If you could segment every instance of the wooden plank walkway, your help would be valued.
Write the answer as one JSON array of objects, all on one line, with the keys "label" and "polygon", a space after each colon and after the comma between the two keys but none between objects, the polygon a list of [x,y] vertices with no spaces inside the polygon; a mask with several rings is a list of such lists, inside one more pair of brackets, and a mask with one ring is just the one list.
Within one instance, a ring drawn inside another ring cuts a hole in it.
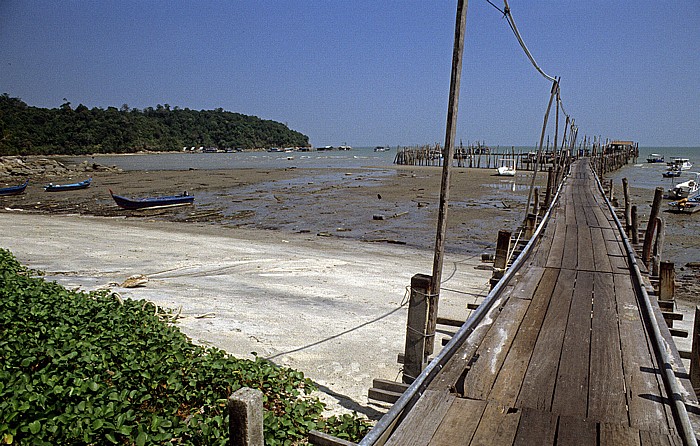
[{"label": "wooden plank walkway", "polygon": [[386,445],[607,445],[683,445],[640,309],[622,239],[593,177],[587,159],[575,164],[543,234],[521,271],[508,285],[496,316],[486,318],[451,358],[389,437]]}]

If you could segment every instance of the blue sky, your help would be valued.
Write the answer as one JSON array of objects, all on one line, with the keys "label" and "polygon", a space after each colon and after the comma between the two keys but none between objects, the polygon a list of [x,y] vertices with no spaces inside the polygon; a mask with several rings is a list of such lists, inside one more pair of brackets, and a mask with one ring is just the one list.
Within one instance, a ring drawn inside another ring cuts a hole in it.
[{"label": "blue sky", "polygon": [[[444,142],[456,1],[294,0],[198,1],[64,1],[0,0],[0,91],[35,106],[57,108],[66,97],[74,106],[102,107],[127,105],[138,108],[166,104],[194,109],[223,109],[279,121],[309,136],[313,145],[401,145]],[[523,38],[541,67],[550,75],[561,77],[562,104],[579,126],[579,135],[632,139],[644,146],[700,146],[700,1],[541,0],[535,1],[509,0],[512,13]],[[538,140],[551,86],[530,64],[501,14],[484,0],[469,0],[457,136],[465,142],[479,140],[491,145],[533,145]],[[491,0],[502,9],[503,0]]]}]

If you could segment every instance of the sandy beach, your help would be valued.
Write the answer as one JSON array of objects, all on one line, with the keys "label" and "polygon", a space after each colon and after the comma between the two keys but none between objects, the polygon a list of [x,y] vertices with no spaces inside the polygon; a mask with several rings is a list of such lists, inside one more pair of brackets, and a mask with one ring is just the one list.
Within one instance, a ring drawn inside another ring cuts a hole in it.
[{"label": "sandy beach", "polygon": [[[318,383],[332,412],[354,410],[376,419],[387,407],[369,402],[366,397],[373,378],[401,379],[397,355],[403,352],[406,320],[405,291],[415,273],[431,273],[441,169],[404,167],[355,169],[246,169],[213,171],[91,172],[93,187],[68,193],[47,193],[39,186],[48,182],[65,183],[83,179],[85,172],[62,177],[34,178],[25,195],[2,198],[0,246],[10,249],[25,266],[45,271],[48,278],[70,287],[91,290],[108,286],[125,297],[148,300],[180,312],[179,327],[196,342],[215,346],[239,357],[260,356],[301,371]],[[523,216],[531,174],[519,172],[515,180],[504,180],[485,169],[455,169],[452,178],[447,245],[439,316],[465,320],[469,313],[465,304],[477,301],[488,292],[489,266],[480,262],[481,252],[493,252],[498,229],[514,230]],[[125,211],[114,205],[108,189],[128,197],[187,192],[196,196],[195,206],[149,211]],[[138,288],[122,288],[118,285],[133,274],[145,274],[149,282]],[[671,233],[666,236],[670,254],[683,243]]]}]

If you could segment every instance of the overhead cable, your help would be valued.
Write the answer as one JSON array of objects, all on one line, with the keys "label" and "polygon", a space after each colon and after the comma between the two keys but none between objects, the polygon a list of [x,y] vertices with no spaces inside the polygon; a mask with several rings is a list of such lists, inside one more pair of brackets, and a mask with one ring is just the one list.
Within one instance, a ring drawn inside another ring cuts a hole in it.
[{"label": "overhead cable", "polygon": [[513,18],[507,0],[504,0],[505,6],[504,11],[503,11],[509,24],[517,39],[520,45],[533,65],[537,70],[541,74],[547,79],[552,82],[556,82],[555,78],[547,74],[541,69],[537,63],[521,37]]}]

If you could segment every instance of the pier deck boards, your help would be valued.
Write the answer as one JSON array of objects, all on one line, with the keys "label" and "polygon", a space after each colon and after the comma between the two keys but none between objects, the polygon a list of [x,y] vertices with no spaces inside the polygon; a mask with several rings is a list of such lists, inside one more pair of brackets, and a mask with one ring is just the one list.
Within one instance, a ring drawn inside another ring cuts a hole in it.
[{"label": "pier deck boards", "polygon": [[587,161],[575,164],[543,235],[521,271],[510,283],[500,303],[452,357],[418,402],[407,414],[387,441],[386,445],[604,445],[682,444],[640,310],[623,244],[616,227],[593,178]]}]

